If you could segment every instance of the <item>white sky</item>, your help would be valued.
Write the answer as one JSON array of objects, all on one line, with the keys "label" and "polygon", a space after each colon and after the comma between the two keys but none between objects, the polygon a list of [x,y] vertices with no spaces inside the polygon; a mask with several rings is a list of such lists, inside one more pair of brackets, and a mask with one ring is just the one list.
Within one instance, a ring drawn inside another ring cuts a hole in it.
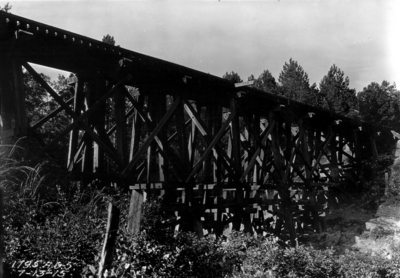
[{"label": "white sky", "polygon": [[206,1],[26,1],[0,0],[0,7],[9,1],[12,6],[12,13],[99,40],[106,34],[112,35],[121,47],[176,63],[221,77],[225,72],[236,71],[245,81],[252,73],[257,77],[267,68],[277,80],[285,62],[292,58],[298,62],[309,75],[310,83],[318,83],[334,63],[350,77],[350,87],[355,88],[359,91],[372,82],[380,83],[384,80],[400,84],[400,39],[398,29],[400,25],[400,1],[393,0],[333,1],[327,0],[231,1],[224,0]]}]

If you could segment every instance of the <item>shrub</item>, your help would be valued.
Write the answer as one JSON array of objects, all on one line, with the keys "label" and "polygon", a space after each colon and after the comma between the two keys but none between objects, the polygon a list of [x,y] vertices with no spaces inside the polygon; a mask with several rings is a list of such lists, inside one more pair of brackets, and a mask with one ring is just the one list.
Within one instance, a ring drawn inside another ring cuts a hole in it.
[{"label": "shrub", "polygon": [[[212,236],[200,238],[191,233],[179,232],[175,233],[173,227],[170,227],[165,224],[169,217],[161,211],[161,203],[155,200],[151,200],[144,205],[143,209],[142,232],[135,236],[126,231],[126,229],[121,229],[118,238],[116,246],[116,256],[109,274],[113,277],[134,277],[134,275],[142,275],[142,277],[226,277],[227,274],[231,273],[234,266],[239,261],[236,257],[237,252],[230,253],[220,239],[219,241]],[[97,271],[94,266],[90,272],[94,273]]]},{"label": "shrub", "polygon": [[[78,273],[87,263],[95,263],[102,240],[106,221],[105,209],[97,206],[105,196],[102,192],[94,188],[89,187],[83,190],[76,183],[70,182],[70,189],[75,187],[74,193],[70,197],[61,186],[54,186],[50,187],[51,183],[47,182],[40,174],[42,170],[42,164],[34,168],[21,167],[25,174],[25,179],[7,179],[3,184],[5,189],[4,220],[5,263],[10,266],[14,261],[28,260],[50,262],[54,263],[59,262],[64,264],[72,263]],[[53,193],[45,195],[45,191]]]}]

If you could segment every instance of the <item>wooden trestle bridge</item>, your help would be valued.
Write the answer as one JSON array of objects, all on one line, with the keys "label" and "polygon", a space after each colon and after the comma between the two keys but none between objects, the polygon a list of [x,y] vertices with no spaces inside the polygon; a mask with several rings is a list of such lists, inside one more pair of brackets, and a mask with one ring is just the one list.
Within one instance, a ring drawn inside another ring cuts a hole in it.
[{"label": "wooden trestle bridge", "polygon": [[[322,230],[321,218],[329,201],[327,193],[332,188],[357,180],[360,163],[363,159],[378,156],[375,139],[391,135],[388,130],[341,116],[246,86],[238,87],[224,79],[179,65],[141,54],[11,14],[0,11],[0,80],[2,139],[24,137],[39,138],[40,126],[64,111],[70,118],[70,124],[48,141],[39,140],[42,153],[49,150],[61,140],[69,137],[67,168],[79,179],[112,181],[133,191],[131,209],[133,230],[138,229],[139,209],[147,192],[164,195],[165,209],[176,214],[176,223],[201,235],[206,231],[221,235],[227,226],[251,232],[271,231],[288,239],[294,244],[298,232],[303,229]],[[23,69],[29,72],[60,106],[34,124],[26,116],[24,86],[22,78]],[[37,73],[30,63],[68,71],[75,75],[67,80],[74,90],[74,98],[65,100]]]}]

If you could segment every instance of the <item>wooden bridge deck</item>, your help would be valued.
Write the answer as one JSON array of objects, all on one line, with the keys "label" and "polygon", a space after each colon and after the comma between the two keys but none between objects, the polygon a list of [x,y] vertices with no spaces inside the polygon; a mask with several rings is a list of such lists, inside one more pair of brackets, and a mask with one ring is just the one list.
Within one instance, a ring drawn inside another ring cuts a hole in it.
[{"label": "wooden bridge deck", "polygon": [[[185,229],[194,230],[200,235],[205,231],[222,234],[227,225],[238,230],[242,225],[247,232],[273,232],[279,235],[287,234],[293,245],[299,230],[310,228],[316,230],[323,228],[320,221],[328,202],[327,193],[330,187],[357,180],[360,160],[378,155],[374,139],[391,135],[389,130],[264,92],[248,86],[238,87],[224,79],[182,66],[118,47],[8,13],[0,12],[0,92],[1,98],[2,140],[25,136],[36,138],[41,146],[39,153],[50,152],[59,141],[69,137],[67,165],[72,174],[88,183],[96,179],[116,181],[119,185],[133,190],[131,211],[133,231],[139,229],[140,210],[137,210],[149,192],[162,194],[168,210],[175,212],[178,221]],[[24,86],[21,79],[24,67],[48,92],[60,106],[37,123],[29,123],[26,115]],[[74,97],[67,102],[45,82],[29,63],[33,63],[75,73],[68,81],[74,90]],[[40,140],[40,126],[58,115],[62,110],[70,117],[70,125],[47,141]]]}]

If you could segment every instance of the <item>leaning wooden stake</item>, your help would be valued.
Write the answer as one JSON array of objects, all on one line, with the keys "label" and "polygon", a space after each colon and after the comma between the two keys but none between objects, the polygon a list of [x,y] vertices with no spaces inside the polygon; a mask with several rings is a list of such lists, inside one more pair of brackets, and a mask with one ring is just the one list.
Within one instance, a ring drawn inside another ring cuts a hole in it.
[{"label": "leaning wooden stake", "polygon": [[98,278],[102,278],[105,270],[107,268],[111,265],[114,251],[115,243],[117,235],[119,220],[120,210],[114,205],[110,202],[108,210],[108,219],[107,226],[104,243],[102,251],[100,264],[99,269]]}]

